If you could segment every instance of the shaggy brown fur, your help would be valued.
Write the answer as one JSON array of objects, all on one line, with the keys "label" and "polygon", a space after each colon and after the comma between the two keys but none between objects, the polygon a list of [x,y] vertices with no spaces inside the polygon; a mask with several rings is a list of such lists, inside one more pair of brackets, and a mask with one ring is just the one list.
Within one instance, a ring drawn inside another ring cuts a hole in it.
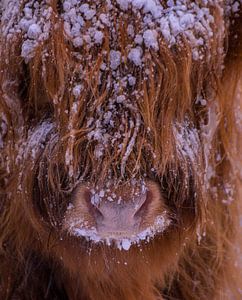
[{"label": "shaggy brown fur", "polygon": [[[211,10],[215,19],[214,36],[203,50],[204,58],[195,62],[192,58],[192,48],[184,36],[178,45],[168,46],[160,36],[158,51],[144,49],[145,67],[141,69],[134,66],[127,60],[126,46],[132,42],[127,33],[127,25],[133,23],[138,31],[139,21],[131,11],[115,15],[116,46],[126,58],[120,67],[120,74],[134,74],[137,79],[136,88],[140,93],[134,93],[134,88],[129,87],[126,92],[133,106],[121,108],[115,118],[115,128],[108,128],[108,134],[113,135],[123,119],[126,134],[122,141],[116,140],[103,150],[102,159],[98,159],[95,153],[96,141],[88,139],[88,134],[94,129],[94,125],[86,126],[89,118],[98,119],[98,108],[107,109],[108,101],[115,93],[106,86],[112,71],[108,69],[102,73],[101,85],[98,84],[100,67],[103,62],[108,64],[110,48],[113,42],[111,32],[105,27],[103,45],[90,48],[84,45],[81,49],[75,49],[65,36],[60,15],[62,11],[61,2],[53,0],[51,4],[53,11],[51,19],[52,28],[49,38],[38,46],[33,57],[25,62],[21,56],[22,35],[16,31],[8,40],[1,30],[0,43],[0,109],[2,144],[0,162],[0,299],[84,299],[88,300],[105,299],[151,299],[201,300],[206,299],[241,299],[241,279],[236,256],[237,252],[240,203],[238,175],[241,165],[239,128],[235,113],[241,105],[237,101],[236,95],[242,72],[242,18],[238,15],[229,21],[221,18],[219,8],[215,6]],[[62,229],[63,219],[73,191],[80,182],[89,182],[102,185],[107,177],[125,185],[132,178],[143,178],[144,174],[151,180],[159,183],[165,203],[172,217],[172,224],[165,233],[156,237],[149,243],[141,243],[140,247],[133,246],[126,252],[100,244],[95,244],[70,236]],[[137,114],[141,115],[141,123],[134,147],[123,165],[125,153],[135,129],[130,124],[130,120],[137,124]],[[84,88],[73,111],[75,99],[71,91],[77,82],[81,82]],[[183,149],[189,142],[194,129],[197,135],[191,148],[193,152],[192,156],[184,154]],[[207,138],[204,131],[213,113],[217,118]],[[178,136],[186,124],[183,135],[185,145],[181,145]],[[197,100],[198,96],[207,100],[207,106],[201,105]],[[228,23],[224,35],[217,30]],[[213,175],[208,178],[208,165]],[[67,164],[66,153],[72,158]],[[106,10],[102,5],[99,13]],[[80,66],[84,75],[80,77]],[[214,1],[222,6],[222,1]],[[120,151],[119,143],[124,145]]]}]

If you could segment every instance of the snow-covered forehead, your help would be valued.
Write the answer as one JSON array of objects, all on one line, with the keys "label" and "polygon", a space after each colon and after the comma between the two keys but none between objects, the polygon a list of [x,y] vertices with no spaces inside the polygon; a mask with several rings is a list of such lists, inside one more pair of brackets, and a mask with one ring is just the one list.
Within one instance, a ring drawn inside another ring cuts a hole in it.
[{"label": "snow-covered forehead", "polygon": [[[183,57],[190,65],[191,58],[197,62],[209,61],[213,54],[222,53],[223,35],[224,26],[223,21],[223,1],[188,1],[184,0],[176,1],[139,0],[85,1],[66,0],[61,2],[47,0],[39,1],[34,0],[22,1],[10,0],[2,18],[2,31],[10,45],[12,40],[21,40],[16,44],[20,46],[19,53],[27,64],[38,55],[44,67],[39,71],[44,81],[48,83],[45,75],[50,69],[46,62],[53,63],[64,58],[55,56],[57,51],[51,51],[52,47],[66,49],[71,58],[65,72],[67,79],[64,84],[68,101],[57,92],[51,101],[56,111],[56,119],[63,120],[63,114],[59,119],[60,106],[66,107],[64,111],[68,119],[66,135],[70,134],[65,153],[65,163],[69,168],[69,177],[73,176],[74,147],[77,139],[74,133],[81,129],[85,130],[85,142],[93,151],[92,159],[103,160],[113,153],[119,155],[111,163],[120,165],[120,173],[125,175],[127,164],[133,163],[132,167],[138,168],[138,164],[134,163],[139,149],[143,148],[142,137],[147,138],[147,148],[154,161],[159,153],[153,153],[153,148],[149,147],[151,127],[160,134],[162,128],[157,125],[161,123],[161,118],[151,110],[150,116],[145,124],[144,117],[150,105],[141,102],[146,95],[146,101],[153,102],[154,97],[159,97],[159,108],[172,97],[180,96],[169,93],[159,94],[163,81],[168,80],[166,87],[172,85],[172,79],[176,87],[176,80],[167,71],[171,65],[175,65],[180,52],[186,52]],[[68,71],[73,62],[74,75],[71,80]],[[221,21],[221,26],[217,27],[217,19]],[[174,121],[171,116],[167,124]],[[149,120],[157,116],[157,120]],[[154,88],[149,84],[153,81]],[[83,120],[82,125],[78,120]],[[60,127],[65,126],[61,122]],[[121,157],[121,162],[117,161]]]},{"label": "snow-covered forehead", "polygon": [[[159,151],[157,146],[157,153],[153,153],[153,145],[158,145],[157,141],[152,142],[150,136],[155,132],[158,141],[160,133],[163,129],[161,125],[161,115],[166,112],[166,102],[176,99],[172,106],[176,107],[181,98],[189,106],[186,95],[182,98],[180,91],[172,90],[163,93],[163,89],[171,86],[178,87],[172,66],[177,67],[176,71],[177,75],[181,64],[191,65],[191,57],[195,65],[205,62],[209,62],[212,56],[214,69],[221,64],[223,49],[225,9],[225,1],[191,1],[183,0],[177,1],[137,0],[81,1],[71,0],[59,1],[57,6],[57,1],[43,0],[44,1],[29,0],[21,1],[11,0],[5,9],[2,19],[2,32],[12,47],[14,41],[19,53],[27,64],[36,57],[42,62],[38,74],[48,86],[49,81],[46,76],[56,61],[64,60],[62,56],[66,48],[70,60],[67,67],[63,64],[66,80],[63,84],[63,91],[47,91],[47,95],[54,95],[50,101],[56,111],[56,120],[61,128],[65,126],[62,122],[64,112],[68,120],[65,130],[68,137],[65,154],[65,163],[69,168],[69,177],[73,176],[75,165],[73,155],[75,147],[78,142],[74,133],[83,130],[82,142],[90,146],[92,157],[102,162],[113,153],[117,154],[116,158],[107,162],[115,168],[120,164],[120,173],[125,175],[127,165],[132,164],[130,170],[139,166],[134,162],[140,149],[144,147],[142,137],[148,141],[146,145],[151,157],[155,160]],[[152,106],[156,96],[159,114],[155,113]],[[171,113],[166,123],[168,127],[175,121]],[[149,109],[149,116],[144,119]],[[146,97],[146,103],[141,101]],[[178,62],[179,54],[182,59]],[[159,145],[164,141],[159,140]],[[61,51],[55,51],[59,47]],[[61,53],[59,57],[56,53]]]},{"label": "snow-covered forehead", "polygon": [[[129,26],[122,24],[119,26],[125,26],[129,35],[132,39],[132,43],[127,45],[128,59],[136,66],[140,66],[142,63],[144,48],[158,51],[161,40],[171,47],[180,42],[181,38],[186,39],[192,48],[193,59],[197,60],[203,59],[204,49],[209,48],[210,41],[213,37],[213,29],[215,25],[214,12],[221,4],[221,9],[216,12],[223,15],[223,1],[204,1],[170,0],[166,1],[152,0],[81,1],[73,0],[66,0],[62,2],[61,12],[59,17],[64,23],[64,29],[66,34],[66,38],[71,41],[75,48],[102,46],[105,40],[105,29],[109,29],[109,39],[115,40],[115,35],[119,29],[115,23],[118,16],[123,16],[124,21],[126,15],[132,15]],[[18,17],[18,21],[13,24],[12,28],[6,25],[7,30],[6,35],[15,31],[21,31],[24,35],[24,42],[22,46],[22,56],[28,61],[34,54],[34,49],[42,42],[48,39],[51,30],[53,30],[50,25],[53,12],[53,3],[56,1],[17,1],[9,1],[9,5],[5,15],[5,20],[12,20],[11,16],[18,6],[20,12],[20,2],[24,2],[24,8]],[[117,53],[113,53],[114,57],[112,67],[117,68],[122,57]],[[216,30],[223,30],[223,24]]]}]

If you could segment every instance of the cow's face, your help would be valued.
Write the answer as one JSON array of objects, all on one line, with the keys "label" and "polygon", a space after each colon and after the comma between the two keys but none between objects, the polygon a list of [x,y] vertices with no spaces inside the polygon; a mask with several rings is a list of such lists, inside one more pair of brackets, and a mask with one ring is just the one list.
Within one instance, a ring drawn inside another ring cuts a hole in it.
[{"label": "cow's face", "polygon": [[[20,188],[34,187],[26,191],[33,206],[33,210],[39,219],[63,232],[94,243],[103,243],[128,250],[132,244],[151,239],[172,227],[185,227],[193,220],[198,219],[202,209],[202,186],[204,170],[201,128],[207,125],[207,107],[213,98],[214,75],[220,75],[226,22],[222,3],[179,2],[113,1],[105,3],[97,2],[66,1],[55,3],[31,1],[24,1],[19,7],[20,12],[15,15],[10,10],[5,13],[5,35],[8,40],[21,38],[19,49],[22,60],[21,74],[24,83],[17,87],[20,92],[19,104],[22,109],[22,121],[30,125],[25,144],[19,146],[19,161],[32,171],[33,178],[20,178]],[[9,16],[13,19],[12,28],[7,27]],[[211,80],[204,82],[205,77]]]},{"label": "cow's face", "polygon": [[[135,255],[141,259],[144,254],[144,264],[149,263],[155,270],[156,256],[168,261],[168,257],[177,257],[189,234],[193,232],[193,238],[203,215],[205,190],[214,170],[208,167],[210,145],[213,128],[217,126],[216,112],[218,108],[216,101],[217,84],[222,74],[226,34],[230,12],[223,1],[22,1],[16,10],[7,9],[3,15],[3,34],[9,46],[9,58],[15,52],[18,80],[14,80],[14,68],[8,73],[9,80],[3,87],[4,91],[12,89],[16,104],[9,101],[10,94],[5,94],[5,101],[19,108],[18,123],[16,159],[19,175],[18,192],[25,200],[22,205],[28,207],[28,216],[33,228],[42,234],[44,240],[51,231],[55,247],[46,249],[65,261],[77,272],[80,264],[73,254],[79,251],[88,256],[92,250],[95,263],[105,265],[105,254],[113,253],[116,263],[124,257],[133,265]],[[88,269],[89,257],[84,260]],[[99,262],[99,252],[103,258]],[[156,255],[154,249],[160,249]]]}]

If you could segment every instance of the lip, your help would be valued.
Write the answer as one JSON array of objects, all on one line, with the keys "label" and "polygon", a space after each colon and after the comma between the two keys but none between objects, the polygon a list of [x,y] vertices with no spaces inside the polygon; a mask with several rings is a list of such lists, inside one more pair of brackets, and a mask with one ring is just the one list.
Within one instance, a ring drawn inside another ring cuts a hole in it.
[{"label": "lip", "polygon": [[168,217],[166,212],[161,213],[163,214],[157,216],[153,224],[153,225],[141,230],[136,233],[133,233],[125,231],[114,231],[100,232],[94,227],[89,228],[85,227],[83,223],[79,221],[80,222],[73,222],[69,225],[67,230],[70,235],[75,236],[80,238],[84,238],[88,241],[90,241],[96,244],[100,243],[109,246],[114,245],[120,250],[124,249],[125,250],[129,250],[132,245],[139,245],[143,241],[149,242],[151,240],[156,236],[163,233],[168,228],[172,221]]}]

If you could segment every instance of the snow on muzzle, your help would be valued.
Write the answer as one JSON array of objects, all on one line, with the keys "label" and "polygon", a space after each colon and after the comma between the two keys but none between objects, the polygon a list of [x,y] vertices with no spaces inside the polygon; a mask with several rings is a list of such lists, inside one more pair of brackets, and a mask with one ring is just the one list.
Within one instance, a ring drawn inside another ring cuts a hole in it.
[{"label": "snow on muzzle", "polygon": [[75,191],[71,202],[68,207],[65,217],[63,229],[68,231],[69,234],[78,237],[83,238],[94,243],[102,243],[109,246],[114,245],[120,249],[129,250],[132,244],[138,244],[142,241],[150,241],[155,235],[160,234],[165,231],[171,222],[168,215],[158,184],[150,181],[137,184],[128,184],[115,188],[109,184],[104,190],[97,187],[93,187],[89,184],[81,184]]}]

